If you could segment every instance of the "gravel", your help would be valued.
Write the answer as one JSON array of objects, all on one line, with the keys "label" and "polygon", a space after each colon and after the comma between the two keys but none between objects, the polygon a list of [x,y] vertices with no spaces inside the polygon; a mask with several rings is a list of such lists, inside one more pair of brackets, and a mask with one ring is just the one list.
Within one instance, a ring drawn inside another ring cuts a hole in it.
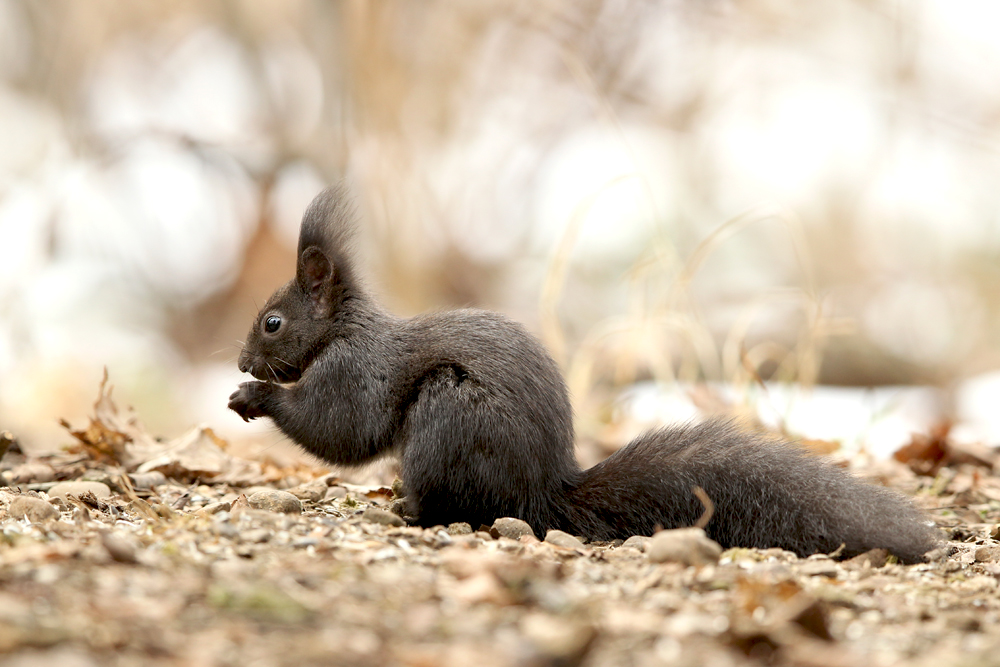
[{"label": "gravel", "polygon": [[51,487],[48,491],[49,496],[55,498],[65,498],[70,495],[79,497],[87,493],[91,493],[98,499],[105,499],[111,497],[111,490],[109,486],[101,482],[91,481],[67,481],[58,483]]},{"label": "gravel", "polygon": [[29,496],[16,496],[10,503],[8,507],[8,512],[13,518],[18,519],[25,518],[34,523],[40,523],[60,516],[59,510],[50,503],[42,499]]},{"label": "gravel", "polygon": [[300,500],[296,496],[289,492],[275,489],[264,489],[255,491],[247,496],[247,502],[251,508],[260,510],[291,514],[299,514],[302,510],[302,505]]},{"label": "gravel", "polygon": [[363,511],[362,520],[373,523],[390,526],[404,526],[405,522],[401,517],[389,511],[380,508],[370,507]]},{"label": "gravel", "polygon": [[584,549],[585,547],[581,540],[561,530],[550,530],[546,532],[545,542],[564,548],[575,549]]},{"label": "gravel", "polygon": [[531,527],[527,522],[516,518],[504,517],[495,520],[491,529],[491,535],[496,538],[501,536],[513,539],[519,539],[525,535],[536,537]]},{"label": "gravel", "polygon": [[705,565],[717,563],[723,551],[720,545],[707,537],[703,529],[692,527],[657,532],[648,543],[645,550],[648,560],[653,563],[664,563],[668,562],[681,563],[685,565]]},{"label": "gravel", "polygon": [[[242,472],[228,482],[175,466],[150,488],[105,493],[77,486],[71,496],[89,490],[94,498],[75,503],[39,490],[0,489],[0,666],[49,664],[172,667],[176,665],[308,665],[490,667],[569,665],[596,667],[683,665],[711,667],[901,665],[908,667],[947,667],[995,663],[1000,639],[1000,479],[989,467],[945,466],[933,478],[897,472],[887,478],[922,502],[950,540],[935,561],[906,567],[876,551],[843,562],[822,556],[803,559],[779,549],[720,549],[696,530],[668,531],[615,543],[582,543],[572,535],[551,531],[543,542],[526,532],[518,536],[495,523],[496,538],[465,523],[425,528],[407,525],[381,507],[393,498],[387,488],[346,485],[321,470],[231,464]],[[81,458],[79,453],[28,461],[7,455],[0,463],[2,474],[22,464],[50,466],[59,485],[81,483],[83,477],[120,480],[121,467]],[[293,507],[283,493],[295,499],[299,512],[262,509],[260,493],[278,507]],[[673,542],[674,559],[659,560],[666,543]]]}]

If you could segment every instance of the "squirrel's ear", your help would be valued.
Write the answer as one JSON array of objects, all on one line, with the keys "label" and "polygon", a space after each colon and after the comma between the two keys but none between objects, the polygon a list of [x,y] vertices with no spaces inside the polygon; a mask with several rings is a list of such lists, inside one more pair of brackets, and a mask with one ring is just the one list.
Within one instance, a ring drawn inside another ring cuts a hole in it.
[{"label": "squirrel's ear", "polygon": [[298,260],[297,275],[297,281],[302,290],[310,297],[317,317],[328,317],[332,307],[332,298],[334,279],[334,268],[331,262],[324,252],[318,246],[310,246],[303,250]]}]

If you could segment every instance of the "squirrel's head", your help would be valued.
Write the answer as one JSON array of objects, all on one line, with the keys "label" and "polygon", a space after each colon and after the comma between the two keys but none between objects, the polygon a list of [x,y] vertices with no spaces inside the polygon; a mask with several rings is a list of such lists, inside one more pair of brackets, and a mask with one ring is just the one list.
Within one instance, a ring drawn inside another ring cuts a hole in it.
[{"label": "squirrel's head", "polygon": [[314,358],[335,337],[342,322],[345,302],[355,295],[347,248],[352,230],[350,208],[342,186],[335,186],[319,194],[305,211],[300,231],[296,276],[273,294],[258,314],[249,332],[238,362],[240,371],[250,373],[259,380],[283,383],[297,381]]}]

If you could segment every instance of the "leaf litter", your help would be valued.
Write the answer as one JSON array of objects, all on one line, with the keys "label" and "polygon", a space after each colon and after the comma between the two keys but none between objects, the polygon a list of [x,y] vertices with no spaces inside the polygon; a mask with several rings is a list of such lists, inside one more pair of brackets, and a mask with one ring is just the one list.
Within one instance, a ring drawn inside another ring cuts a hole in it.
[{"label": "leaf litter", "polygon": [[994,474],[992,449],[960,447],[949,441],[946,426],[915,440],[880,477],[917,499],[950,541],[933,562],[903,567],[878,549],[844,562],[820,555],[802,559],[779,549],[731,549],[696,565],[652,561],[644,551],[651,539],[582,544],[555,534],[542,541],[511,519],[477,530],[467,524],[422,528],[395,524],[392,488],[351,485],[322,468],[284,468],[265,460],[247,460],[228,453],[225,442],[205,426],[163,443],[145,432],[133,413],[116,407],[105,377],[88,427],[69,430],[76,442],[60,454],[27,459],[6,431],[0,475],[0,665],[397,665],[401,666],[616,665],[793,665],[812,666],[993,664],[1000,641],[1000,478]]}]

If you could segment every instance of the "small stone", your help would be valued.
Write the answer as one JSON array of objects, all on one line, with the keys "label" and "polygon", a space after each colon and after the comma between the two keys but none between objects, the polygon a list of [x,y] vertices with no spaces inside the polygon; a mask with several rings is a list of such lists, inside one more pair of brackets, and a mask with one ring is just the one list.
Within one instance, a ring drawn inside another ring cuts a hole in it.
[{"label": "small stone", "polygon": [[505,537],[517,540],[524,535],[529,535],[534,536],[534,532],[528,523],[520,519],[509,517],[497,518],[489,531],[494,538]]},{"label": "small stone", "polygon": [[629,548],[641,551],[646,551],[652,539],[650,536],[634,535],[623,542],[619,548]]},{"label": "small stone", "polygon": [[310,547],[314,547],[319,544],[319,540],[315,538],[311,537],[302,537],[292,541],[292,547],[295,548],[302,549]]},{"label": "small stone", "polygon": [[862,568],[866,566],[874,568],[880,568],[886,565],[889,554],[887,550],[879,548],[875,548],[858,555],[844,562],[844,565],[853,568]]},{"label": "small stone", "polygon": [[313,481],[307,484],[301,485],[288,490],[301,501],[310,502],[317,502],[323,499],[327,492],[328,488],[325,483]]},{"label": "small stone", "polygon": [[195,512],[197,515],[207,516],[216,514],[220,512],[227,512],[231,510],[232,506],[231,502],[220,501],[218,502],[209,503]]},{"label": "small stone", "polygon": [[465,522],[458,522],[450,524],[447,528],[448,535],[471,535],[473,531],[471,525]]},{"label": "small stone", "polygon": [[101,532],[101,542],[107,552],[114,561],[121,563],[136,563],[137,559],[135,549],[125,538],[106,532]]},{"label": "small stone", "polygon": [[48,490],[48,495],[53,498],[59,497],[64,498],[70,495],[79,497],[88,492],[92,493],[97,499],[105,499],[111,497],[111,491],[108,485],[100,482],[88,481],[68,481],[56,484]]},{"label": "small stone", "polygon": [[1000,560],[1000,546],[984,546],[976,549],[975,552],[975,561],[980,562],[992,562]]},{"label": "small stone", "polygon": [[693,527],[660,531],[653,536],[647,546],[646,553],[649,560],[655,563],[676,562],[688,565],[703,565],[717,563],[722,552],[721,546],[707,537],[703,529]]},{"label": "small stone", "polygon": [[578,664],[590,645],[595,635],[593,628],[588,625],[569,619],[533,611],[522,618],[520,625],[524,635],[534,646],[538,652],[547,657],[555,664]]},{"label": "small stone", "polygon": [[370,507],[365,509],[362,515],[363,520],[373,523],[392,526],[404,526],[405,522],[402,518],[395,514],[386,510],[374,507]]},{"label": "small stone", "polygon": [[585,549],[584,544],[577,538],[569,534],[559,530],[548,530],[544,541],[557,546],[573,549]]},{"label": "small stone", "polygon": [[251,509],[255,509],[275,512],[295,514],[302,513],[301,501],[295,496],[289,492],[273,489],[262,489],[254,492],[247,496],[247,501]]},{"label": "small stone", "polygon": [[334,485],[327,488],[325,495],[325,499],[345,499],[348,494],[346,487]]},{"label": "small stone", "polygon": [[808,559],[796,568],[796,572],[809,576],[822,576],[832,578],[836,578],[840,569],[833,560],[824,558],[820,559]]},{"label": "small stone", "polygon": [[279,488],[286,490],[290,490],[301,486],[304,484],[300,477],[293,474],[285,477],[278,481]]},{"label": "small stone", "polygon": [[239,537],[242,542],[249,543],[264,543],[270,541],[272,537],[272,531],[265,528],[256,528],[244,531]]},{"label": "small stone", "polygon": [[34,483],[45,483],[53,480],[55,474],[53,468],[45,464],[32,462],[28,462],[17,466],[10,471],[11,484],[15,485]]},{"label": "small stone", "polygon": [[622,561],[638,560],[643,558],[643,554],[639,550],[632,548],[623,549],[619,548],[617,549],[609,550],[604,554],[604,558],[611,562]]},{"label": "small stone", "polygon": [[18,519],[26,518],[33,523],[40,523],[50,519],[58,518],[60,514],[59,510],[51,504],[39,498],[28,496],[18,496],[13,499],[8,508],[8,511],[11,516]]},{"label": "small stone", "polygon": [[166,477],[161,471],[152,471],[144,473],[135,473],[128,475],[134,488],[138,490],[150,490],[155,487],[166,483]]}]

